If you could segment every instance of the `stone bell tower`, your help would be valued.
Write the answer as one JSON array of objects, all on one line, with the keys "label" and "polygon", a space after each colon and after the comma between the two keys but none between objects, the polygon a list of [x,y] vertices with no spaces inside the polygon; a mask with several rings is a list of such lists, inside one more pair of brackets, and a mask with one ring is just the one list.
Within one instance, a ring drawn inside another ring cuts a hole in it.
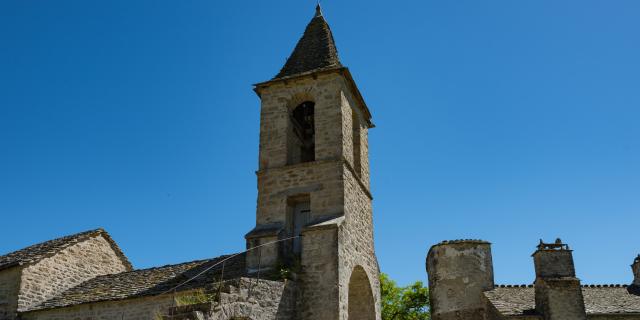
[{"label": "stone bell tower", "polygon": [[341,64],[331,31],[318,5],[315,14],[284,66],[273,79],[255,85],[255,91],[261,99],[260,138],[256,227],[246,235],[247,247],[251,248],[278,240],[293,238],[250,251],[247,255],[247,268],[249,273],[284,267],[290,269],[299,288],[296,319],[360,319],[373,320],[380,319],[379,269],[373,246],[372,198],[369,188],[368,129],[372,128],[371,115],[348,69]]}]

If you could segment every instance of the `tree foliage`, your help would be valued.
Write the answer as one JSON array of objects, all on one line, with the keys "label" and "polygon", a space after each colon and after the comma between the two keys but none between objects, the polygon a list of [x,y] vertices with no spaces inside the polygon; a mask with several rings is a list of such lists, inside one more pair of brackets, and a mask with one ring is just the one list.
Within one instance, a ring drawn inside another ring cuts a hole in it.
[{"label": "tree foliage", "polygon": [[411,285],[404,287],[399,287],[396,282],[392,280],[385,274],[381,272],[380,277],[381,288],[382,320],[430,320],[429,307],[428,288],[424,286],[421,281],[417,281]]}]

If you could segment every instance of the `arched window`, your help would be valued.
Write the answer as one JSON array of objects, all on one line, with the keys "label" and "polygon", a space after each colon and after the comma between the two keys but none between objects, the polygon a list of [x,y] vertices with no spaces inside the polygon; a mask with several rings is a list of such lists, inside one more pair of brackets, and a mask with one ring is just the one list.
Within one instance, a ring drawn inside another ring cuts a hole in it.
[{"label": "arched window", "polygon": [[290,114],[290,128],[288,136],[288,163],[291,164],[314,161],[315,159],[315,135],[314,112],[315,103],[310,101],[305,101],[297,106]]}]

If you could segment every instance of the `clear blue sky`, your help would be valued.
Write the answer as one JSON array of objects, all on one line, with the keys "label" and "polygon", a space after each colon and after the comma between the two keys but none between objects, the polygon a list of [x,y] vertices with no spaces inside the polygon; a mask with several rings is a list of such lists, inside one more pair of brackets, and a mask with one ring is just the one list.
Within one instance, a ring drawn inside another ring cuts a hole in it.
[{"label": "clear blue sky", "polygon": [[[481,238],[492,242],[497,283],[530,283],[533,279],[532,252],[540,237],[550,241],[559,236],[573,247],[578,273],[585,283],[628,283],[631,279],[630,263],[640,251],[638,236],[640,221],[640,1],[599,1],[475,1],[323,1],[323,11],[334,32],[342,62],[350,68],[378,124],[370,134],[376,248],[381,268],[401,283],[425,279],[424,260],[429,246],[444,239]],[[138,268],[215,256],[244,249],[243,235],[253,227],[255,213],[259,102],[250,85],[276,75],[313,14],[315,1],[207,1],[121,0],[101,1],[0,1],[0,213],[2,217],[0,252],[8,252],[39,241],[100,226],[107,229]]]}]

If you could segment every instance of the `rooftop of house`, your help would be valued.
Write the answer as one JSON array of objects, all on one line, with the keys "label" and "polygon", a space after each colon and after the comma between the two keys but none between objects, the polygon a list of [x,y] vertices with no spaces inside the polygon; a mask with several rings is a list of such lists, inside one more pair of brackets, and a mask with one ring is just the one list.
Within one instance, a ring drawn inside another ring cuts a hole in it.
[{"label": "rooftop of house", "polygon": [[61,293],[54,297],[34,307],[24,311],[31,311],[64,307],[88,303],[121,300],[198,289],[209,289],[215,283],[224,280],[234,279],[245,276],[245,254],[236,254],[234,255],[226,255],[210,259],[200,260],[183,263],[100,276],[86,281]]},{"label": "rooftop of house", "polygon": [[[633,313],[640,313],[640,294],[634,290],[632,286],[622,285],[582,285],[582,291],[587,314],[610,314]],[[533,285],[518,285],[510,286],[500,285],[491,290],[484,293],[485,297],[496,307],[501,314],[510,316],[531,315],[535,314],[535,293]]]},{"label": "rooftop of house", "polygon": [[134,268],[116,243],[103,228],[96,229],[62,237],[55,239],[32,245],[22,249],[0,256],[0,270],[20,265],[31,264],[51,256],[73,245],[94,237],[101,236],[110,244],[114,251],[124,263],[130,271]]}]

